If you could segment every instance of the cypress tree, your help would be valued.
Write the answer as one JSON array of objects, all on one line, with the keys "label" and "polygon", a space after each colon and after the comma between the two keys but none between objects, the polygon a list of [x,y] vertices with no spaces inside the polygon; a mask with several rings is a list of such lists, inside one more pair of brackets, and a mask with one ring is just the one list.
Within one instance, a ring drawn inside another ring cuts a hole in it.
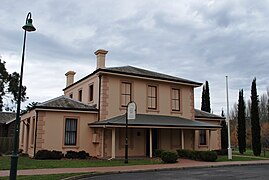
[{"label": "cypress tree", "polygon": [[252,140],[253,154],[256,156],[260,156],[261,152],[261,141],[260,128],[259,115],[258,102],[259,104],[258,98],[256,86],[256,79],[255,77],[252,83],[251,92],[251,122]]},{"label": "cypress tree", "polygon": [[[223,149],[227,149],[228,147],[228,131],[226,121],[225,119],[221,121],[221,127],[222,125],[221,132],[221,148]],[[224,116],[224,112],[222,109],[222,113],[221,116],[224,117],[226,116]]]},{"label": "cypress tree", "polygon": [[239,149],[240,154],[243,154],[246,150],[246,125],[245,110],[246,108],[244,99],[243,94],[243,90],[242,88],[239,92],[238,109],[238,119],[237,134]]},{"label": "cypress tree", "polygon": [[210,101],[209,84],[207,80],[204,86],[203,85],[202,97],[201,110],[204,111],[211,113],[209,112],[211,112]]}]

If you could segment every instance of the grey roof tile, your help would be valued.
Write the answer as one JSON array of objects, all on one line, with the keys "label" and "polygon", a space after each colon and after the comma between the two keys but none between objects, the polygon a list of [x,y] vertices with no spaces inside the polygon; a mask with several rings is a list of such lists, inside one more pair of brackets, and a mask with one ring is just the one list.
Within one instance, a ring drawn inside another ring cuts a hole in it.
[{"label": "grey roof tile", "polygon": [[16,115],[16,113],[12,112],[0,112],[0,124],[5,124],[10,121],[14,119],[15,119]]},{"label": "grey roof tile", "polygon": [[99,72],[104,72],[115,73],[125,75],[130,75],[139,77],[143,77],[152,78],[158,80],[164,80],[173,81],[179,83],[186,83],[195,86],[195,87],[200,86],[203,84],[198,82],[197,82],[181,78],[169,75],[143,69],[131,66],[123,66],[119,67],[110,67],[102,69],[98,69],[86,76],[77,81],[62,90],[65,90],[71,87],[94,75]]},{"label": "grey roof tile", "polygon": [[147,77],[153,78],[166,80],[175,81],[179,82],[192,84],[200,86],[202,83],[197,82],[181,78],[169,75],[143,69],[131,66],[124,66],[120,67],[112,67],[104,69],[102,70],[106,71],[119,72],[117,73],[129,74],[138,76]]},{"label": "grey roof tile", "polygon": [[210,113],[196,109],[195,110],[195,118],[202,118],[217,119],[225,119],[225,117],[220,116]]},{"label": "grey roof tile", "polygon": [[[199,129],[200,128],[220,128],[220,126],[198,121],[187,119],[181,117],[171,116],[158,115],[142,114],[137,114],[135,120],[129,120],[128,123],[131,126],[149,126],[170,127],[175,127]],[[106,120],[100,121],[95,122],[88,125],[108,125],[121,126],[125,125],[126,121],[126,115],[121,115]]]},{"label": "grey roof tile", "polygon": [[57,109],[62,109],[79,110],[95,110],[96,112],[97,108],[95,106],[91,106],[75,100],[63,95],[47,101],[38,104],[34,107],[39,108]]}]

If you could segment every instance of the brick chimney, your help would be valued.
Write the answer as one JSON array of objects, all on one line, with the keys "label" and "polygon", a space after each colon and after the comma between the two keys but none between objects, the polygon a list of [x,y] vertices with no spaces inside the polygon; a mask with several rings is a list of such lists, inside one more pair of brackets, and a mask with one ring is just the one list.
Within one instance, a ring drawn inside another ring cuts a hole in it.
[{"label": "brick chimney", "polygon": [[100,50],[95,51],[94,55],[95,54],[97,58],[97,65],[96,69],[100,69],[98,68],[104,69],[105,67],[105,57],[108,52],[108,51],[102,49],[98,49]]},{"label": "brick chimney", "polygon": [[65,74],[66,78],[66,87],[68,87],[70,85],[74,83],[74,75],[77,73],[73,71],[69,71]]}]

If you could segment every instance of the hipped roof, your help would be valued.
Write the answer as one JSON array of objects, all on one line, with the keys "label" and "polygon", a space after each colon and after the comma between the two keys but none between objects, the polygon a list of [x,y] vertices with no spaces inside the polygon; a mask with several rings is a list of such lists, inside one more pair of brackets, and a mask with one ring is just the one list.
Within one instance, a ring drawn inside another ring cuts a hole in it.
[{"label": "hipped roof", "polygon": [[191,85],[197,87],[202,85],[202,83],[197,82],[181,78],[169,75],[143,69],[131,66],[123,66],[119,67],[112,67],[108,68],[100,69],[95,70],[94,72],[88,75],[74,83],[67,87],[62,90],[65,90],[84,80],[93,75],[99,73],[111,73],[116,75],[119,74],[121,75],[138,77],[149,78],[159,80],[171,81],[177,83],[181,83]]},{"label": "hipped roof", "polygon": [[33,108],[47,109],[51,109],[68,110],[72,110],[89,111],[97,111],[97,109],[95,106],[91,106],[83,103],[79,101],[77,101],[66,96],[62,95],[62,96],[57,97],[53,99],[46,101],[42,103],[39,103],[35,106]]}]

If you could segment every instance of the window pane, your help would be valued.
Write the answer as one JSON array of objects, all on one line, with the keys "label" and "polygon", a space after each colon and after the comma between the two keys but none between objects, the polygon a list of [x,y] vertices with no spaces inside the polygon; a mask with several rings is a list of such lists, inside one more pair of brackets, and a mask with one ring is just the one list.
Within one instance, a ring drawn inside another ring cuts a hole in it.
[{"label": "window pane", "polygon": [[126,107],[127,105],[131,100],[131,96],[132,88],[131,83],[123,82],[121,84],[121,105],[122,107]]},{"label": "window pane", "polygon": [[79,90],[78,95],[78,100],[81,101],[82,101],[82,90]]},{"label": "window pane", "polygon": [[77,119],[66,119],[65,130],[65,145],[76,145],[77,131]]},{"label": "window pane", "polygon": [[199,131],[200,139],[199,137],[200,141],[200,145],[206,145],[207,144],[206,139],[206,130],[201,130]]},{"label": "window pane", "polygon": [[90,85],[89,88],[89,101],[93,101],[93,85]]},{"label": "window pane", "polygon": [[157,87],[155,86],[150,86],[149,84],[148,89],[148,93],[147,97],[148,95],[147,99],[149,100],[147,100],[149,110],[150,109],[157,109]]},{"label": "window pane", "polygon": [[172,96],[171,98],[172,110],[179,111],[180,111],[180,90],[178,89],[174,89],[173,87],[171,95]]}]

